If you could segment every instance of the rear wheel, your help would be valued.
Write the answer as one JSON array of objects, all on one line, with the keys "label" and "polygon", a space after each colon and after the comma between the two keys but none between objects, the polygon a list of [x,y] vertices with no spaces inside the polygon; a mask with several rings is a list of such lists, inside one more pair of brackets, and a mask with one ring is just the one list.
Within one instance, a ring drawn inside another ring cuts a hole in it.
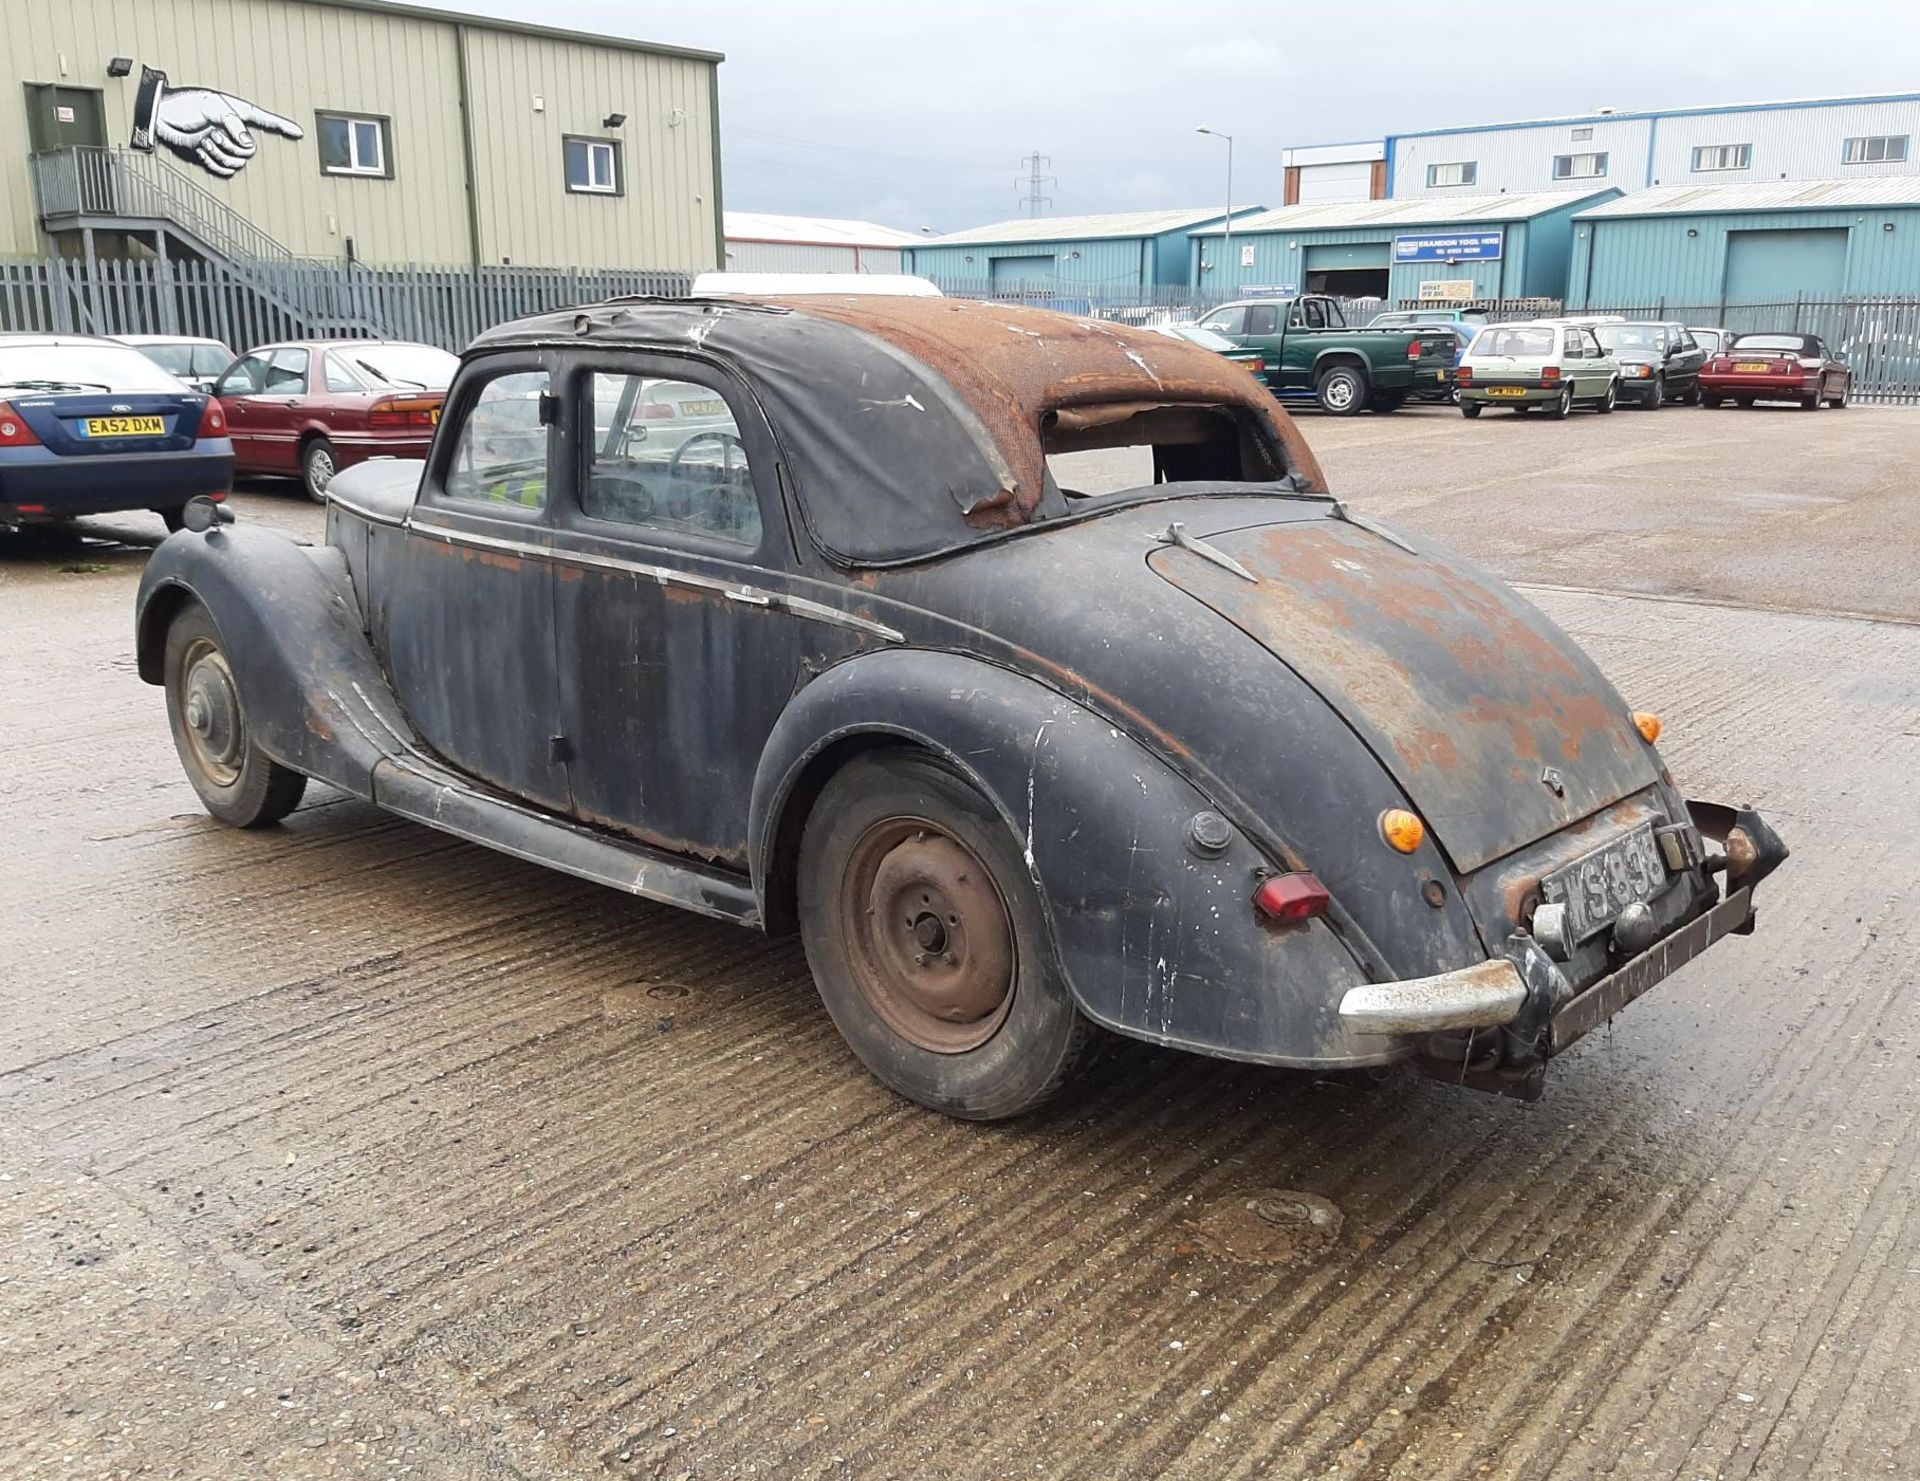
[{"label": "rear wheel", "polygon": [[1843,386],[1838,396],[1829,397],[1827,404],[1835,409],[1844,409],[1850,404],[1851,384],[1850,379]]},{"label": "rear wheel", "polygon": [[1618,379],[1609,381],[1605,395],[1595,406],[1596,412],[1603,415],[1611,413],[1616,407],[1618,396]]},{"label": "rear wheel", "polygon": [[1462,417],[1469,419],[1475,419],[1481,415],[1482,407],[1480,403],[1469,401],[1460,401],[1459,408]]},{"label": "rear wheel", "polygon": [[1817,391],[1810,395],[1803,395],[1800,399],[1801,409],[1807,411],[1820,411],[1825,405],[1821,392]]},{"label": "rear wheel", "polygon": [[184,505],[164,507],[156,510],[163,522],[165,529],[170,533],[184,528]]},{"label": "rear wheel", "polygon": [[209,813],[221,822],[240,828],[262,827],[278,821],[299,805],[307,778],[275,762],[251,742],[236,681],[209,613],[195,602],[176,615],[168,630],[164,664],[164,683],[169,719],[177,750],[189,780]]},{"label": "rear wheel", "polygon": [[1723,398],[1717,394],[1706,392],[1702,392],[1699,399],[1701,405],[1708,409],[1718,409],[1722,404]]},{"label": "rear wheel", "polygon": [[1316,385],[1316,392],[1319,404],[1323,410],[1336,415],[1352,415],[1361,410],[1367,401],[1367,384],[1364,375],[1355,367],[1343,364],[1331,367],[1321,375]]},{"label": "rear wheel", "polygon": [[1696,406],[1701,403],[1703,394],[1697,382],[1678,398],[1681,404],[1689,406]]},{"label": "rear wheel", "polygon": [[1401,408],[1407,400],[1407,392],[1392,391],[1376,393],[1371,402],[1371,409],[1378,413],[1391,413]]},{"label": "rear wheel", "polygon": [[1755,403],[1755,398],[1748,396],[1735,397],[1737,406],[1743,409],[1751,409]]},{"label": "rear wheel", "polygon": [[1568,385],[1563,387],[1557,399],[1551,404],[1550,413],[1555,419],[1565,419],[1571,415],[1574,403],[1573,387]]},{"label": "rear wheel", "polygon": [[303,481],[308,496],[316,502],[325,503],[327,489],[337,471],[335,450],[329,439],[320,435],[307,443],[302,452],[301,465]]},{"label": "rear wheel", "polygon": [[998,1120],[1035,1108],[1057,1092],[1084,1060],[1094,1032],[1071,1001],[1051,948],[1039,899],[1011,833],[987,800],[947,766],[919,754],[895,752],[857,758],[828,781],[810,816],[802,842],[799,875],[799,925],[817,988],[834,1023],[862,1063],[887,1086],[919,1104],[965,1119]]}]

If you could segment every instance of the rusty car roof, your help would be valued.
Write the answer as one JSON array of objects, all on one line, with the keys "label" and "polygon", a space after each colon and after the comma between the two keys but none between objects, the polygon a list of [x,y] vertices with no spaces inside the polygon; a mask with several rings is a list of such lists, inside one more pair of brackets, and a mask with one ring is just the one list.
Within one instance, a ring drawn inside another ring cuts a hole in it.
[{"label": "rusty car roof", "polygon": [[[1242,366],[1200,346],[1137,328],[1023,306],[948,298],[829,294],[757,299],[621,299],[504,324],[475,338],[473,349],[539,342],[655,345],[724,355],[752,372],[756,385],[784,402],[776,419],[785,437],[796,421],[823,464],[813,497],[865,469],[868,480],[939,484],[973,531],[1005,529],[1032,521],[1040,511],[1047,484],[1041,427],[1048,414],[1091,405],[1198,405],[1226,407],[1257,423],[1301,490],[1324,491],[1324,478],[1309,448],[1278,403]],[[849,443],[856,441],[869,461],[855,465]],[[805,499],[810,481],[797,469]]]}]

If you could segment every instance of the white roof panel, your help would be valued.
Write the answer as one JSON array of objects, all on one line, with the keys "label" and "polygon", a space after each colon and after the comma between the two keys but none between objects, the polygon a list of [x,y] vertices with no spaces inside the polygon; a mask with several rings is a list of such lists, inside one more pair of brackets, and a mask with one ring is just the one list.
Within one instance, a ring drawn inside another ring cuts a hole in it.
[{"label": "white roof panel", "polygon": [[[1500,222],[1524,220],[1595,197],[1593,190],[1569,190],[1473,195],[1437,195],[1409,198],[1308,203],[1274,209],[1235,221],[1233,234],[1411,225],[1448,225],[1460,222]],[[1212,225],[1190,233],[1195,236],[1220,234],[1220,226]]]},{"label": "white roof panel", "polygon": [[1738,211],[1783,211],[1895,206],[1920,206],[1920,174],[1853,179],[1832,179],[1650,187],[1580,212],[1580,220]]},{"label": "white roof panel", "polygon": [[1025,217],[962,230],[937,237],[920,239],[921,245],[1047,241],[1141,237],[1197,226],[1225,216],[1221,205],[1207,208],[1168,209],[1095,215]]},{"label": "white roof panel", "polygon": [[724,214],[724,235],[728,240],[884,248],[905,246],[927,240],[915,233],[860,220],[821,218],[726,210]]}]

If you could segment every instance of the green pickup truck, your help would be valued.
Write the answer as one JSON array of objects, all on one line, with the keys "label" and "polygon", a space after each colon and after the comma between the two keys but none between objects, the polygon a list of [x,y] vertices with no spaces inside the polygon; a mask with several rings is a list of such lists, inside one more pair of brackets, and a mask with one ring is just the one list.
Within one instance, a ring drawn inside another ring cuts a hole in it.
[{"label": "green pickup truck", "polygon": [[1329,414],[1350,415],[1365,409],[1392,412],[1417,392],[1433,392],[1442,388],[1456,351],[1456,338],[1408,328],[1349,328],[1337,300],[1320,294],[1291,298],[1254,298],[1225,303],[1202,316],[1197,323],[1261,355],[1268,387],[1284,402],[1314,401]]}]

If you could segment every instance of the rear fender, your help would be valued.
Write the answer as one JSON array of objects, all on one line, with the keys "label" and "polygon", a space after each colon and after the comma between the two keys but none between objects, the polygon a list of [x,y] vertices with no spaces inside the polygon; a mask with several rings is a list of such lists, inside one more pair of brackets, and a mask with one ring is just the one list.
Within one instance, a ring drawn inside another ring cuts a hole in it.
[{"label": "rear fender", "polygon": [[415,743],[365,634],[343,557],[337,549],[299,545],[271,531],[224,525],[206,533],[176,532],[161,543],[148,561],[136,600],[137,671],[147,683],[162,684],[167,631],[175,615],[193,601],[208,609],[237,680],[251,737],[269,756],[287,766],[371,801],[373,768],[379,760],[411,751]]},{"label": "rear fender", "polygon": [[769,739],[755,782],[750,819],[750,865],[764,920],[773,931],[793,926],[793,874],[807,809],[849,752],[885,744],[913,746],[943,758],[993,803],[1025,854],[1069,989],[1086,1016],[1123,1034],[1212,1055],[1282,1065],[1372,1064],[1404,1057],[1405,1047],[1343,1029],[1336,1009],[1345,990],[1367,978],[1325,919],[1276,928],[1256,917],[1252,894],[1273,865],[1237,827],[1218,856],[1204,857],[1186,842],[1190,821],[1210,804],[1195,787],[1124,732],[1049,687],[989,663],[955,654],[893,649],[854,657],[813,680],[791,703]]}]

